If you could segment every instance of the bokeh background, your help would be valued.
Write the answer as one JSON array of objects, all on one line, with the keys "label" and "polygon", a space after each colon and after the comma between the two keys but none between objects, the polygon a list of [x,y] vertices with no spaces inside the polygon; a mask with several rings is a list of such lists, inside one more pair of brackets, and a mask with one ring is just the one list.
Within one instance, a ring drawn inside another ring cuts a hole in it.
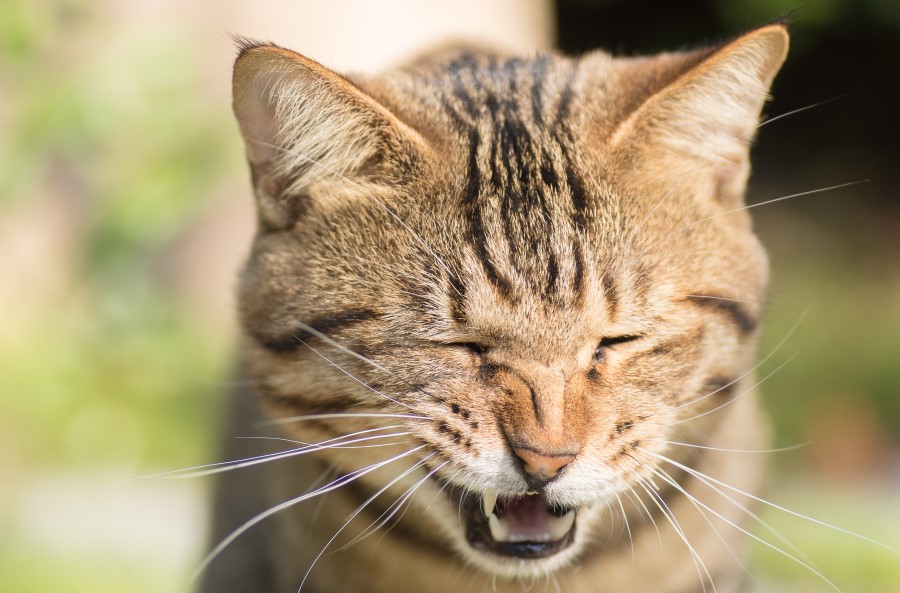
[{"label": "bokeh background", "polygon": [[[692,0],[688,1],[576,0],[258,2],[149,0],[3,0],[0,4],[0,592],[188,592],[188,577],[205,547],[207,481],[128,480],[137,476],[220,460],[215,446],[236,340],[231,286],[253,228],[248,177],[230,107],[231,32],[271,39],[342,70],[373,71],[446,39],[474,39],[525,52],[557,46],[571,53],[599,47],[625,56],[719,40],[799,7],[789,0]],[[809,444],[771,457],[774,470],[768,496],[779,504],[900,548],[900,198],[900,129],[895,88],[900,71],[900,2],[884,0],[806,0],[795,17],[791,56],[773,89],[770,117],[822,103],[764,126],[756,143],[750,203],[860,180],[868,182],[757,208],[756,224],[773,257],[773,281],[762,351],[767,352],[803,317],[785,345],[761,370],[764,375],[796,355],[762,385],[780,445]],[[761,512],[845,593],[900,592],[900,555],[772,509]],[[828,592],[829,584],[759,543],[753,545],[750,568],[756,591]]]}]

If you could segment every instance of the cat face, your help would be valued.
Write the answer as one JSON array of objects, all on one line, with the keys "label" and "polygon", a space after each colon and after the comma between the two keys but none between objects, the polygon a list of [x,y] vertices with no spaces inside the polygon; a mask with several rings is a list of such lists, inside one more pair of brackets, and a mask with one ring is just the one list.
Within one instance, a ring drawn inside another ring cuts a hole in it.
[{"label": "cat face", "polygon": [[576,60],[549,55],[526,59],[470,54],[438,55],[379,78],[351,82],[298,55],[272,46],[247,46],[235,66],[235,104],[254,178],[261,226],[239,288],[247,368],[268,411],[275,417],[317,415],[314,421],[285,424],[290,433],[304,440],[374,444],[386,434],[402,435],[403,444],[361,449],[331,448],[319,454],[391,501],[406,497],[419,514],[413,528],[488,571],[505,576],[532,576],[573,563],[590,545],[618,497],[658,487],[656,454],[669,453],[667,441],[721,420],[713,411],[743,394],[739,389],[752,368],[756,329],[767,277],[766,259],[740,207],[747,170],[747,149],[767,88],[787,49],[784,28],[776,25],[756,30],[724,46],[650,58],[616,59],[597,53]]}]

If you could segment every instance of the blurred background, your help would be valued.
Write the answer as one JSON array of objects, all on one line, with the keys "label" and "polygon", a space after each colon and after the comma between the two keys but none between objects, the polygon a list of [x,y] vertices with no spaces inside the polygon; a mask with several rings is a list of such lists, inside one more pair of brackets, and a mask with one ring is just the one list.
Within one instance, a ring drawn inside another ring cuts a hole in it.
[{"label": "blurred background", "polygon": [[[188,592],[190,575],[205,546],[206,481],[127,480],[136,476],[220,460],[215,441],[236,343],[232,293],[235,274],[252,235],[252,204],[239,136],[230,111],[231,32],[279,42],[339,70],[374,71],[447,39],[473,39],[524,52],[555,47],[574,53],[596,47],[628,56],[721,40],[799,6],[790,0],[635,1],[631,0],[496,0],[265,2],[146,0],[2,0],[0,15],[0,592]],[[900,70],[900,3],[877,0],[806,0],[795,17],[791,56],[773,88],[769,118],[822,103],[764,126],[755,149],[750,203],[860,180],[866,183],[756,208],[756,225],[773,257],[773,282],[762,352],[767,353],[809,309],[782,349],[762,369],[763,376],[797,355],[762,385],[780,446],[811,442],[803,448],[774,455],[770,500],[900,548],[900,199],[900,129],[895,86]],[[772,509],[761,513],[846,593],[900,591],[900,557],[881,548]],[[829,591],[828,583],[762,545],[753,545],[751,567],[756,591]]]}]

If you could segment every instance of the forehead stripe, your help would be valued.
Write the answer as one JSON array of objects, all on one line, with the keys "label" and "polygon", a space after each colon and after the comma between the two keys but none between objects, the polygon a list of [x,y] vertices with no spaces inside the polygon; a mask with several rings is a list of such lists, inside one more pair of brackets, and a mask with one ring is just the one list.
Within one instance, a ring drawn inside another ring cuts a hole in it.
[{"label": "forehead stripe", "polygon": [[[381,317],[381,313],[368,309],[360,309],[341,312],[318,317],[311,320],[306,325],[321,334],[329,334],[344,328]],[[315,334],[306,329],[298,327],[292,331],[275,335],[267,335],[257,330],[252,332],[251,335],[259,345],[268,350],[279,353],[288,353],[296,351],[307,341],[316,338]]]},{"label": "forehead stripe", "polygon": [[724,297],[713,295],[692,294],[685,297],[685,300],[701,308],[712,311],[722,313],[735,324],[742,334],[749,334],[756,330],[759,324],[759,320],[748,311],[740,302]]}]

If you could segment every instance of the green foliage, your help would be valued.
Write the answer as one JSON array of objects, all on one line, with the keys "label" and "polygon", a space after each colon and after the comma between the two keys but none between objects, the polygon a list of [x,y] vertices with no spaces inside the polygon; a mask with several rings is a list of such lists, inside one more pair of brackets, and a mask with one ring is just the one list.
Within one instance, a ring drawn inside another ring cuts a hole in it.
[{"label": "green foliage", "polygon": [[[103,475],[100,493],[118,481],[154,471],[210,461],[221,413],[217,402],[227,387],[233,337],[202,321],[161,282],[161,257],[167,247],[214,198],[228,172],[238,170],[239,141],[233,131],[227,101],[212,110],[203,100],[208,73],[192,34],[184,29],[131,23],[127,30],[109,30],[109,21],[90,2],[12,2],[0,2],[0,161],[0,216],[13,216],[50,203],[64,216],[63,228],[75,237],[65,269],[52,262],[17,260],[15,252],[4,249],[4,260],[20,276],[5,280],[4,294],[12,295],[0,335],[0,523],[0,590],[26,593],[51,590],[104,592],[189,591],[185,575],[193,550],[176,562],[162,554],[137,554],[128,549],[146,549],[147,528],[133,531],[133,541],[92,548],[90,533],[113,520],[90,496],[72,498],[80,485]],[[43,508],[27,509],[49,490],[39,484],[54,476],[70,476]],[[40,237],[61,227],[32,218],[28,232]],[[86,544],[72,539],[70,522],[80,517]],[[192,542],[202,540],[202,512],[193,519]],[[33,532],[42,517],[56,522],[42,535]],[[121,496],[125,503],[145,491],[140,485]],[[160,508],[158,525],[169,525],[168,509]],[[142,517],[149,510],[132,501],[132,512]],[[34,292],[48,274],[49,292]],[[11,283],[24,280],[29,298]],[[52,275],[72,277],[59,286]],[[184,537],[173,530],[167,538]]]}]

